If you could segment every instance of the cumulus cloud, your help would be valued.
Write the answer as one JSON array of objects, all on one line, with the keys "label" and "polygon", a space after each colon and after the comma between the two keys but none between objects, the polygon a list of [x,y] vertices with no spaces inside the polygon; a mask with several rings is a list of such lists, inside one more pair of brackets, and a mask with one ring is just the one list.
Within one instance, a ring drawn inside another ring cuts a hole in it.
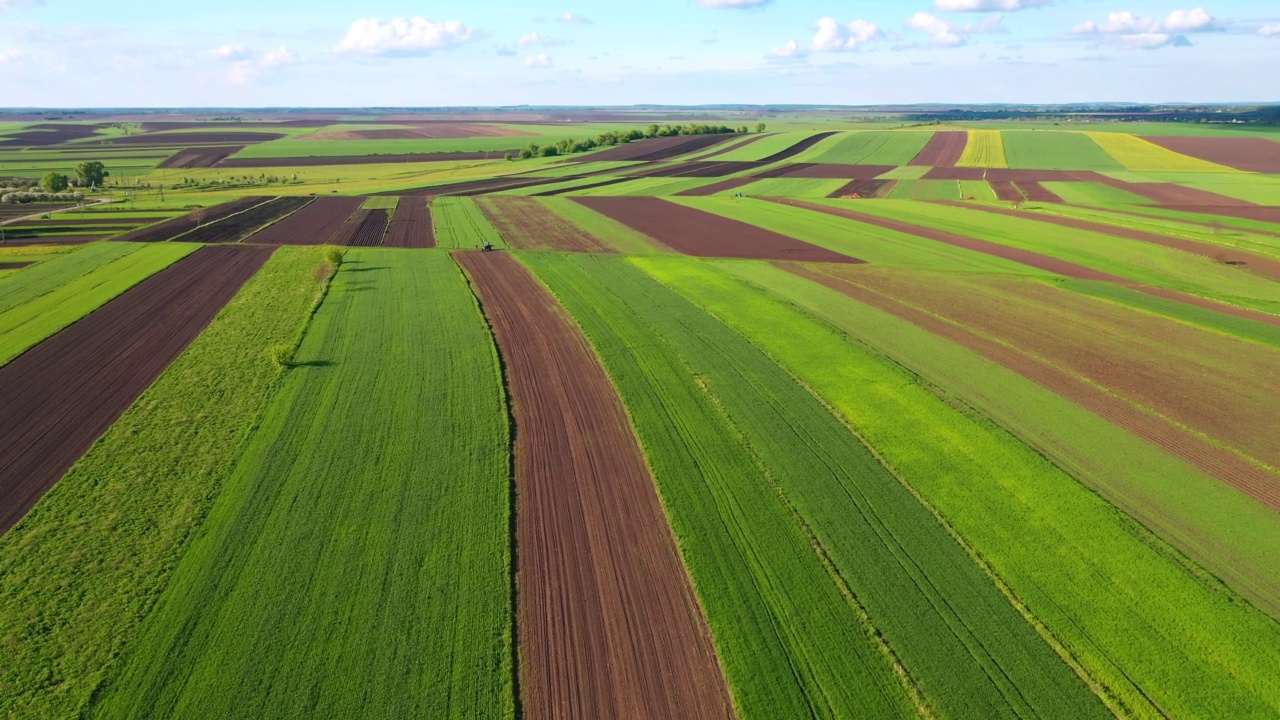
[{"label": "cumulus cloud", "polygon": [[592,20],[586,17],[581,16],[571,11],[565,13],[557,18],[556,21],[563,24],[576,25],[584,25],[593,24]]},{"label": "cumulus cloud", "polygon": [[15,48],[0,50],[0,64],[6,64],[18,60],[23,54],[22,50]]},{"label": "cumulus cloud", "polygon": [[251,50],[242,45],[228,44],[220,47],[212,53],[215,58],[228,62],[226,80],[229,85],[244,86],[253,84],[267,71],[298,64],[300,58],[296,52],[284,46],[272,50],[259,57]]},{"label": "cumulus cloud", "polygon": [[773,0],[695,0],[698,7],[710,9],[739,9],[762,6],[769,4]]},{"label": "cumulus cloud", "polygon": [[360,19],[355,21],[336,49],[340,52],[373,56],[400,57],[427,56],[436,51],[454,48],[473,40],[478,35],[474,29],[460,22],[454,21],[435,23],[420,16],[410,19],[398,18],[386,23],[377,18]]},{"label": "cumulus cloud", "polygon": [[1273,36],[1280,35],[1280,24],[1270,24],[1259,29],[1258,34],[1265,36]]},{"label": "cumulus cloud", "polygon": [[45,4],[44,0],[0,0],[0,12],[8,12],[28,9],[36,6],[40,6]]},{"label": "cumulus cloud", "polygon": [[516,43],[518,48],[524,49],[538,43],[542,40],[542,36],[536,32],[532,32],[518,38]]},{"label": "cumulus cloud", "polygon": [[245,46],[236,44],[225,44],[211,52],[215,57],[222,60],[235,61],[247,59],[253,54]]},{"label": "cumulus cloud", "polygon": [[525,61],[524,66],[531,69],[539,69],[550,68],[553,63],[552,58],[548,55],[543,53],[528,57]]},{"label": "cumulus cloud", "polygon": [[958,26],[926,13],[917,13],[906,21],[907,29],[928,35],[933,47],[950,48],[966,45],[972,35],[1004,33],[1008,31],[1003,24],[1003,14],[991,14],[978,23]]},{"label": "cumulus cloud", "polygon": [[1044,7],[1053,4],[1053,0],[935,0],[933,10],[943,12],[1015,12],[1020,10]]},{"label": "cumulus cloud", "polygon": [[1169,46],[1176,47],[1187,47],[1193,45],[1184,33],[1208,32],[1220,29],[1214,17],[1202,8],[1190,10],[1174,10],[1163,22],[1148,16],[1139,16],[1129,11],[1111,13],[1105,22],[1086,21],[1071,28],[1071,34],[1079,36],[1097,36],[1101,39],[1127,49],[1156,49]]},{"label": "cumulus cloud", "polygon": [[779,60],[792,59],[797,59],[809,55],[809,50],[801,47],[795,38],[783,45],[772,49],[766,54],[766,58]]},{"label": "cumulus cloud", "polygon": [[299,60],[297,53],[283,46],[280,47],[265,54],[261,62],[262,66],[266,68],[280,67],[297,64]]},{"label": "cumulus cloud", "polygon": [[853,21],[844,26],[830,16],[820,19],[815,23],[817,30],[811,44],[811,49],[816,52],[831,52],[855,50],[861,46],[883,37],[881,30],[873,23],[859,19]]}]

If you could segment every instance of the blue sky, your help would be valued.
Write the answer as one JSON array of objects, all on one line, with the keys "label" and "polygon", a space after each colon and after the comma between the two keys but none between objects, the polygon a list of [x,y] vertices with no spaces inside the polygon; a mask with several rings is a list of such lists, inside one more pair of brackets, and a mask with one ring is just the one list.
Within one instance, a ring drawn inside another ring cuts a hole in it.
[{"label": "blue sky", "polygon": [[0,0],[0,104],[7,107],[326,106],[425,106],[555,104],[599,105],[737,103],[819,103],[842,104],[1132,101],[1137,102],[1280,101],[1280,2],[1251,0],[1195,3],[1136,0],[927,0],[860,2],[817,0],[653,0],[637,3],[571,1],[337,2],[326,0],[218,0],[211,2],[102,2],[98,0]]}]

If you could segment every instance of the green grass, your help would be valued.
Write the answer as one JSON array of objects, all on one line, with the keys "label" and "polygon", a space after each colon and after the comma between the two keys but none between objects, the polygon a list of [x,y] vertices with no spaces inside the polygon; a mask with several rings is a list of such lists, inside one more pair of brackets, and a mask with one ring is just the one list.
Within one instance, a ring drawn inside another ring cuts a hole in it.
[{"label": "green grass", "polygon": [[119,657],[137,636],[138,626],[153,607],[200,522],[242,450],[281,371],[266,355],[273,345],[294,343],[318,291],[311,272],[323,259],[319,248],[281,248],[181,355],[17,526],[0,538],[0,643],[6,672],[0,676],[0,714],[9,717],[79,717],[98,687],[117,675]]},{"label": "green grass", "polygon": [[[753,293],[729,285],[707,271],[681,273],[680,287],[757,344],[821,396],[963,537],[1126,715],[1144,717],[1265,717],[1280,709],[1280,625],[1230,593],[1204,572],[1186,567],[1176,553],[1041,456],[1033,447],[1064,450],[1063,458],[1080,462],[1072,471],[1104,482],[1104,491],[1121,504],[1144,508],[1148,518],[1213,556],[1219,566],[1261,561],[1251,568],[1275,590],[1278,571],[1268,557],[1280,536],[1280,520],[1267,510],[1011,372],[898,319],[771,266],[757,263],[720,263],[757,286]],[[957,409],[957,401],[938,386],[1028,434],[1026,446],[976,414]],[[925,376],[925,381],[848,339],[843,333],[879,349]],[[804,316],[794,305],[825,320],[829,325]],[[1246,583],[1247,572],[1236,569],[1236,579]],[[1054,716],[1074,717],[1060,708]]]},{"label": "green grass", "polygon": [[671,253],[670,249],[655,240],[616,221],[567,198],[559,197],[547,197],[538,199],[546,207],[564,219],[604,242],[623,254],[634,254]]},{"label": "green grass", "polygon": [[896,199],[917,200],[961,200],[961,192],[959,182],[952,180],[903,180],[890,192],[889,197]]},{"label": "green grass", "polygon": [[191,717],[509,717],[514,713],[509,536],[509,432],[497,354],[480,311],[460,271],[445,252],[350,249],[259,428],[125,659],[120,676],[102,694],[89,715]]},{"label": "green grass", "polygon": [[[103,266],[140,250],[143,246],[139,244],[117,243],[93,243],[75,249],[49,261],[24,269],[0,282],[0,314],[5,314],[17,307],[30,302],[71,282]],[[18,248],[6,248],[6,252]],[[8,258],[7,254],[0,257]]]},{"label": "green grass", "polygon": [[[1018,613],[993,582],[935,518],[828,409],[765,354],[709,316],[702,314],[673,323],[673,343],[686,348],[692,371],[707,383],[774,483],[858,600],[932,707],[943,717],[1017,717],[1035,714],[1058,714],[1071,717],[1105,717],[1103,705]],[[723,318],[725,308],[740,303],[761,311],[748,288],[695,259],[650,257],[630,261],[694,303]],[[674,317],[678,302],[661,311],[655,303],[644,303],[656,317]],[[756,321],[762,329],[772,327],[777,315],[760,315]],[[797,343],[795,351],[804,354],[806,346]]]},{"label": "green grass", "polygon": [[[1053,225],[1035,220],[993,215],[975,210],[927,203],[909,203],[881,200],[863,200],[856,206],[859,211],[1024,249],[1073,262],[1132,280],[1170,289],[1191,293],[1266,312],[1280,313],[1280,286],[1269,280],[1214,261],[1210,258],[1140,241]],[[829,204],[837,201],[818,201]]]},{"label": "green grass", "polygon": [[921,166],[902,166],[877,176],[881,179],[908,180],[917,180],[921,179],[933,169],[931,167]]},{"label": "green grass", "polygon": [[985,201],[997,201],[997,196],[989,183],[985,181],[976,180],[958,181],[959,191],[962,197],[967,198],[971,197],[976,200]]},{"label": "green grass", "polygon": [[1106,171],[1124,169],[1121,165],[1086,134],[1079,132],[1062,132],[1033,130],[1015,130],[1003,132],[1006,157],[1009,167],[1021,169],[1089,170]]},{"label": "green grass", "polygon": [[1175,183],[1196,189],[1215,193],[1247,202],[1262,205],[1280,205],[1280,179],[1258,174],[1233,173],[1149,173],[1150,181],[1157,182]]},{"label": "green grass", "polygon": [[465,249],[476,249],[487,241],[497,248],[508,247],[500,235],[476,205],[472,197],[452,197],[447,196],[434,199],[431,205],[431,212],[437,246],[444,248]]},{"label": "green grass", "polygon": [[140,247],[134,252],[92,270],[25,302],[0,313],[0,367],[23,352],[80,319],[135,285],[198,249],[196,245],[177,243],[161,243]]},{"label": "green grass", "polygon": [[825,141],[826,149],[821,154],[808,158],[807,162],[845,164],[886,165],[904,166],[918,154],[930,138],[930,133],[918,132],[865,131],[838,135],[834,141]]},{"label": "green grass", "polygon": [[[1280,258],[1280,237],[1254,232],[1234,227],[1233,218],[1214,216],[1204,216],[1204,224],[1191,223],[1163,216],[1158,207],[1127,207],[1114,209],[1091,207],[1055,205],[1039,206],[1037,213],[1079,218],[1114,226],[1137,229],[1222,247],[1248,251]],[[1215,229],[1214,220],[1220,221],[1220,226]]]},{"label": "green grass", "polygon": [[1122,189],[1096,182],[1056,182],[1050,181],[1042,184],[1046,189],[1056,194],[1068,203],[1088,205],[1128,204],[1146,204],[1152,202],[1148,199]]},{"label": "green grass", "polygon": [[879,651],[855,604],[846,597],[812,548],[811,541],[762,471],[749,443],[726,417],[720,403],[721,392],[700,375],[690,355],[725,337],[724,327],[688,346],[682,344],[689,331],[672,332],[688,323],[699,328],[708,321],[704,314],[623,261],[589,256],[526,253],[520,257],[546,283],[582,327],[617,386],[645,452],[682,555],[702,603],[740,718],[844,717],[856,714],[880,718],[911,716],[906,692],[892,672],[889,658]]},{"label": "green grass", "polygon": [[[813,131],[791,131],[774,133],[740,148],[730,151],[711,159],[716,162],[729,161],[756,161],[787,149],[804,139],[817,133]],[[829,138],[818,145],[822,145],[833,140]]]},{"label": "green grass", "polygon": [[367,198],[362,205],[362,209],[372,210],[377,209],[387,210],[389,214],[393,212],[399,204],[400,198],[393,196],[372,196]]},{"label": "green grass", "polygon": [[[970,272],[998,272],[1028,274],[1046,274],[1041,271],[990,255],[948,245],[803,208],[754,199],[678,197],[673,202],[742,221],[878,265],[908,267],[946,269]],[[864,201],[845,201],[850,208],[858,209]]]},{"label": "green grass", "polygon": [[723,191],[720,195],[733,195],[737,193],[743,193],[750,196],[813,198],[826,198],[850,182],[842,179],[814,179],[781,177],[762,179],[741,187]]}]

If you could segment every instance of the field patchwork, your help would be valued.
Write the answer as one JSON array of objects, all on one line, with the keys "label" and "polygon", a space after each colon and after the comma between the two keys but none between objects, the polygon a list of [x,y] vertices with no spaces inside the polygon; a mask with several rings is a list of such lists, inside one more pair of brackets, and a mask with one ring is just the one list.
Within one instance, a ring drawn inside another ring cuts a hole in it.
[{"label": "field patchwork", "polygon": [[1008,167],[1002,132],[995,130],[971,130],[968,134],[968,140],[963,154],[956,164],[957,167],[1001,168]]}]

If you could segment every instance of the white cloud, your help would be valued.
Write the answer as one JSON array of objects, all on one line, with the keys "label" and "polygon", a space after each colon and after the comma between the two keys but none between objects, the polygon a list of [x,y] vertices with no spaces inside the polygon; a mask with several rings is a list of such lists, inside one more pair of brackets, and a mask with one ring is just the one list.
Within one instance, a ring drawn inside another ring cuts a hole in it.
[{"label": "white cloud", "polygon": [[263,67],[268,68],[280,67],[297,64],[299,60],[297,53],[283,46],[278,48],[267,53],[263,58],[261,63]]},{"label": "white cloud", "polygon": [[815,52],[827,52],[850,51],[884,36],[881,30],[873,23],[859,19],[853,21],[844,26],[831,17],[823,17],[815,23],[817,30],[811,44],[811,49]]},{"label": "white cloud", "polygon": [[45,4],[44,0],[0,0],[0,12],[8,12],[28,9],[36,6],[40,6]]},{"label": "white cloud", "polygon": [[435,51],[457,47],[473,40],[477,34],[474,29],[460,22],[454,21],[435,23],[420,16],[411,19],[397,18],[389,22],[384,22],[377,18],[360,19],[355,22],[336,49],[341,52],[377,56],[400,57],[425,56]]},{"label": "white cloud", "polygon": [[1273,36],[1280,35],[1280,24],[1270,24],[1259,29],[1258,34],[1265,36]]},{"label": "white cloud", "polygon": [[538,43],[542,40],[542,36],[538,32],[533,32],[520,37],[517,41],[517,47],[524,49]]},{"label": "white cloud", "polygon": [[794,38],[787,43],[781,46],[771,49],[766,55],[767,58],[774,59],[794,59],[808,56],[809,50],[802,48]]},{"label": "white cloud", "polygon": [[1189,11],[1175,10],[1169,15],[1164,24],[1164,29],[1169,32],[1191,32],[1204,31],[1212,28],[1215,20],[1209,13],[1202,8],[1197,8]]},{"label": "white cloud", "polygon": [[944,12],[990,12],[995,11],[1014,12],[1026,9],[1043,7],[1053,4],[1053,0],[935,0],[933,10]]},{"label": "white cloud", "polygon": [[243,45],[224,44],[211,53],[216,57],[223,60],[234,61],[246,60],[252,56],[252,52]]},{"label": "white cloud", "polygon": [[531,69],[539,69],[550,68],[553,63],[552,58],[548,55],[544,53],[528,57],[525,61],[524,66]]},{"label": "white cloud", "polygon": [[1003,16],[999,14],[990,15],[977,24],[971,24],[959,27],[927,13],[917,13],[905,22],[908,29],[928,35],[933,46],[947,48],[959,47],[967,44],[970,36],[980,34],[995,34],[1008,32],[1003,23]]},{"label": "white cloud", "polygon": [[1125,49],[1149,50],[1167,47],[1187,47],[1193,45],[1183,33],[1207,32],[1219,29],[1213,16],[1201,7],[1190,10],[1176,10],[1170,13],[1163,22],[1147,16],[1139,16],[1130,11],[1110,13],[1106,21],[1101,23],[1090,21],[1078,24],[1071,29],[1071,34],[1082,36],[1099,36],[1105,41],[1116,44]]},{"label": "white cloud", "polygon": [[594,24],[590,18],[584,17],[570,11],[565,13],[557,18],[556,21],[563,24],[578,25]]},{"label": "white cloud", "polygon": [[773,0],[695,0],[698,7],[710,9],[738,9],[762,6],[770,3]]},{"label": "white cloud", "polygon": [[22,50],[15,48],[0,50],[0,64],[6,64],[18,60],[23,54]]}]

